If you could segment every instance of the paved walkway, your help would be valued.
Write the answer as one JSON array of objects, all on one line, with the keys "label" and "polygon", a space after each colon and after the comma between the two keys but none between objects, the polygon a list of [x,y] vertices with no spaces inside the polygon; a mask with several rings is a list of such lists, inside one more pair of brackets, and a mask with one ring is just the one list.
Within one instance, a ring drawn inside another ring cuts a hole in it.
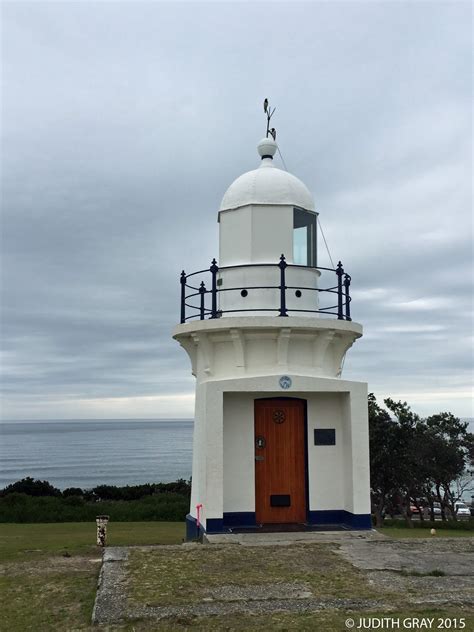
[{"label": "paved walkway", "polygon": [[[261,614],[279,612],[313,612],[331,609],[351,611],[390,611],[390,595],[395,591],[403,594],[407,605],[454,606],[471,609],[474,605],[474,538],[392,540],[375,532],[319,532],[305,533],[240,534],[232,536],[209,536],[208,541],[233,551],[235,545],[248,547],[326,544],[349,563],[365,572],[376,598],[366,599],[320,598],[312,593],[304,583],[270,583],[248,587],[234,585],[215,587],[209,597],[198,603],[167,606],[147,606],[133,607],[127,604],[127,561],[129,553],[134,547],[112,547],[105,549],[93,615],[93,624],[109,624],[137,619],[158,620],[171,617],[245,614]],[[153,547],[136,547],[142,550],[163,549],[170,554],[185,547],[199,547],[203,545],[190,543],[179,546]]]},{"label": "paved walkway", "polygon": [[298,543],[340,543],[357,540],[360,541],[387,540],[387,537],[374,530],[370,531],[325,531],[303,532],[282,532],[260,533],[241,533],[205,535],[205,542],[209,544],[236,544],[252,546],[261,546],[290,545]]}]

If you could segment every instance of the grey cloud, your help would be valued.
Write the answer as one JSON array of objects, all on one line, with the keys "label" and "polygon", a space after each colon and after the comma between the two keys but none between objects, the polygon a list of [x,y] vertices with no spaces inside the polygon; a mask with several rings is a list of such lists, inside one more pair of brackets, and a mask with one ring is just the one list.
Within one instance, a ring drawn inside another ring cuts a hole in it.
[{"label": "grey cloud", "polygon": [[[157,408],[156,414],[190,415],[190,401],[177,397],[194,390],[187,356],[169,336],[178,319],[179,273],[206,267],[218,251],[217,209],[225,189],[239,174],[258,165],[255,145],[265,131],[260,101],[267,95],[277,107],[275,123],[285,164],[313,190],[333,258],[342,260],[353,277],[354,315],[368,334],[347,355],[345,376],[368,381],[370,389],[382,393],[448,392],[444,400],[421,403],[427,413],[441,406],[463,415],[470,414],[463,393],[469,387],[471,359],[467,340],[472,330],[472,232],[470,176],[471,133],[470,6],[462,3],[210,3],[99,3],[7,3],[3,4],[2,213],[2,293],[3,383],[9,416],[35,415],[35,397],[42,416],[63,414],[55,401],[140,396],[176,396],[176,407]],[[321,264],[329,262],[321,241]]]}]

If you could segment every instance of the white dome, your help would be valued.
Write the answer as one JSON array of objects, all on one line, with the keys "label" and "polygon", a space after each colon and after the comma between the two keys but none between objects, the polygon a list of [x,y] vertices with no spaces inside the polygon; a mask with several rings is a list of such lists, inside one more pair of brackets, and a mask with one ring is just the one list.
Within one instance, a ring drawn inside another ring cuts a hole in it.
[{"label": "white dome", "polygon": [[[274,205],[289,205],[299,207],[308,210],[314,210],[314,200],[306,186],[295,176],[274,166],[272,158],[264,157],[259,168],[245,173],[236,179],[227,190],[221,202],[220,211],[234,209],[251,204]],[[261,155],[269,155],[270,151],[266,153],[268,149],[272,150],[271,156],[275,153],[277,147],[273,139],[265,139],[259,142],[258,150]]]}]

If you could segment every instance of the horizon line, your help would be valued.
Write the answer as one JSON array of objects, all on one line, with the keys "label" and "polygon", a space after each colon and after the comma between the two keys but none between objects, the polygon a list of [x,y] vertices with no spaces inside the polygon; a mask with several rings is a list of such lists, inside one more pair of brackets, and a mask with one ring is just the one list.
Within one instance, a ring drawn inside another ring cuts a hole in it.
[{"label": "horizon line", "polygon": [[194,421],[194,418],[187,417],[183,418],[169,417],[150,417],[146,418],[136,417],[132,417],[122,418],[118,417],[112,418],[49,418],[27,419],[0,419],[0,423],[17,423],[52,422],[65,421],[63,422],[74,421]]}]

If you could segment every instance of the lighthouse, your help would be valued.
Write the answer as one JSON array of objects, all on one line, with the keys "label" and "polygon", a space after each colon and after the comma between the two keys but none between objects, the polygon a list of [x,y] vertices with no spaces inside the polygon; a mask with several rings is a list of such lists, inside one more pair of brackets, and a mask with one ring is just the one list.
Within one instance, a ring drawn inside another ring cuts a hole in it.
[{"label": "lighthouse", "polygon": [[218,256],[205,269],[180,273],[181,302],[179,323],[172,334],[188,354],[196,381],[191,500],[187,523],[188,540],[203,534],[292,529],[370,529],[369,449],[366,383],[342,379],[342,370],[346,353],[362,333],[362,326],[351,319],[351,277],[340,261],[335,268],[318,267],[317,238],[318,216],[312,194],[300,179],[275,165],[274,158],[278,148],[274,132],[267,123],[267,136],[257,144],[258,166],[237,178],[225,192],[218,212],[219,232]]}]

